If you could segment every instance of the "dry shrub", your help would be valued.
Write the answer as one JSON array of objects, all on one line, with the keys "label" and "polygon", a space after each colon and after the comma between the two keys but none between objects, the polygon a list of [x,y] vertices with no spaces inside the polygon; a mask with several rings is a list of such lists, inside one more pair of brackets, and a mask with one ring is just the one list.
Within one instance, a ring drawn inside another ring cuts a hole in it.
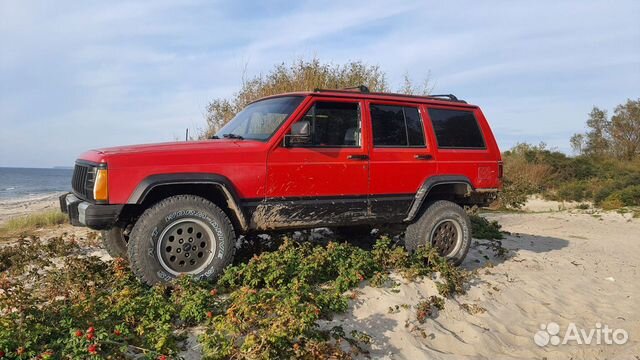
[{"label": "dry shrub", "polygon": [[520,184],[525,188],[533,192],[537,192],[543,189],[544,185],[549,181],[549,178],[553,176],[553,170],[550,165],[542,163],[532,163],[520,156],[511,156],[505,163],[504,167],[505,174],[513,184],[514,183]]},{"label": "dry shrub", "polygon": [[528,195],[541,192],[552,179],[554,176],[554,170],[552,166],[544,161],[537,153],[545,151],[545,145],[541,144],[537,146],[526,144],[518,144],[513,148],[503,153],[504,169],[504,187],[499,199],[499,206],[503,207],[520,208],[526,201]]},{"label": "dry shrub", "polygon": [[[303,91],[311,91],[316,88],[337,89],[361,85],[365,85],[372,91],[378,91],[382,92],[390,90],[385,73],[376,65],[368,65],[360,61],[352,61],[342,64],[322,63],[317,57],[310,60],[299,59],[291,63],[282,63],[276,66],[265,75],[259,75],[247,80],[243,79],[241,89],[230,98],[218,98],[210,102],[206,109],[207,128],[201,136],[207,138],[211,136],[249,103],[263,97],[290,92]],[[432,88],[428,75],[420,86],[414,84],[406,73],[403,84],[398,91],[411,94],[428,94]]]}]

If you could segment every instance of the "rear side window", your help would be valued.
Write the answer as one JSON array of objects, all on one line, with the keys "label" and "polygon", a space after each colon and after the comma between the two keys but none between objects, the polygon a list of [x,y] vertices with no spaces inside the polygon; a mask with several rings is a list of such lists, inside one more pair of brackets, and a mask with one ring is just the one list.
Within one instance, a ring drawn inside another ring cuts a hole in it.
[{"label": "rear side window", "polygon": [[428,112],[432,122],[439,148],[458,148],[481,149],[485,149],[485,143],[476,119],[473,112],[469,111],[438,109],[429,108]]},{"label": "rear side window", "polygon": [[417,108],[389,105],[376,105],[372,104],[370,108],[374,140],[374,146],[379,147],[424,147],[425,143],[422,122]]}]

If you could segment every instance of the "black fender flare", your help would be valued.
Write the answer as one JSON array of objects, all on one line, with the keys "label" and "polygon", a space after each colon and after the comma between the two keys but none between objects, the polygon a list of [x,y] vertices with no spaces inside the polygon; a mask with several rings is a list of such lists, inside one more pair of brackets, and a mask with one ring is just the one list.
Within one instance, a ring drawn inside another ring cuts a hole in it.
[{"label": "black fender flare", "polygon": [[175,185],[202,184],[214,185],[220,189],[224,195],[229,208],[235,215],[243,231],[248,229],[247,219],[241,209],[240,204],[240,200],[234,187],[231,181],[223,175],[204,173],[173,173],[169,174],[156,174],[148,176],[139,183],[128,199],[127,204],[141,204],[149,193],[158,186]]},{"label": "black fender flare", "polygon": [[444,175],[440,176],[434,176],[427,178],[418,190],[409,209],[407,216],[404,220],[406,223],[414,220],[427,197],[427,196],[431,189],[437,185],[446,184],[466,184],[472,192],[474,188],[469,178],[463,175]]}]

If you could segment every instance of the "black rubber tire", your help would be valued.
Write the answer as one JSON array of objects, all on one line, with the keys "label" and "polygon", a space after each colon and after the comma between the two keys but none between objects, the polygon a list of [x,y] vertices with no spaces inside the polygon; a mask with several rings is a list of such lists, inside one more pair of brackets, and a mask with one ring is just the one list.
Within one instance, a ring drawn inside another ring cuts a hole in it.
[{"label": "black rubber tire", "polygon": [[412,252],[417,250],[421,246],[426,246],[428,237],[430,244],[432,241],[431,236],[435,227],[443,221],[447,220],[457,223],[460,227],[462,235],[458,241],[460,244],[455,247],[454,251],[444,257],[448,259],[455,265],[460,265],[468,253],[472,239],[470,219],[462,207],[452,202],[443,200],[440,200],[429,203],[418,220],[408,226],[405,235],[405,246],[407,250]]},{"label": "black rubber tire", "polygon": [[336,235],[347,239],[351,237],[357,237],[361,238],[370,235],[373,228],[369,225],[355,225],[351,226],[347,226],[331,228],[331,231]]},{"label": "black rubber tire", "polygon": [[128,239],[124,236],[123,231],[124,229],[118,226],[114,226],[112,229],[101,231],[102,238],[102,242],[105,249],[110,256],[114,258],[128,258],[128,253],[127,249],[128,247]]},{"label": "black rubber tire", "polygon": [[212,280],[221,275],[226,266],[232,262],[235,252],[236,235],[232,223],[223,210],[213,203],[203,198],[193,195],[180,195],[166,198],[145,211],[135,224],[131,233],[128,251],[130,266],[135,275],[143,282],[150,285],[169,282],[181,274],[173,274],[161,265],[156,248],[162,231],[175,221],[181,219],[195,219],[206,225],[213,233],[216,238],[215,249],[212,259],[200,272],[191,274],[195,278],[207,280]]}]

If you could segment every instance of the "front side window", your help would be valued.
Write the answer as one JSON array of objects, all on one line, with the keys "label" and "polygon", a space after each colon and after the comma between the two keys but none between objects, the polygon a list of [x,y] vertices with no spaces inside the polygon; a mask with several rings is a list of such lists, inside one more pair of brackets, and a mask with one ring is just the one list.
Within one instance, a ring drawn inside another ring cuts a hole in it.
[{"label": "front side window", "polygon": [[422,122],[417,108],[392,105],[378,105],[372,104],[370,107],[374,141],[374,147],[424,147],[425,143]]},{"label": "front side window", "polygon": [[298,145],[305,147],[360,147],[361,143],[361,126],[359,106],[358,103],[344,102],[331,102],[319,101],[312,106],[301,120],[309,122],[310,128],[310,138],[306,142]]},{"label": "front side window", "polygon": [[255,102],[246,107],[216,133],[216,137],[226,137],[264,141],[268,140],[300,104],[303,99],[301,96],[288,96],[284,97],[278,97]]},{"label": "front side window", "polygon": [[428,112],[432,122],[439,148],[457,148],[484,149],[485,145],[483,137],[473,112],[460,110],[437,109],[429,108]]}]

